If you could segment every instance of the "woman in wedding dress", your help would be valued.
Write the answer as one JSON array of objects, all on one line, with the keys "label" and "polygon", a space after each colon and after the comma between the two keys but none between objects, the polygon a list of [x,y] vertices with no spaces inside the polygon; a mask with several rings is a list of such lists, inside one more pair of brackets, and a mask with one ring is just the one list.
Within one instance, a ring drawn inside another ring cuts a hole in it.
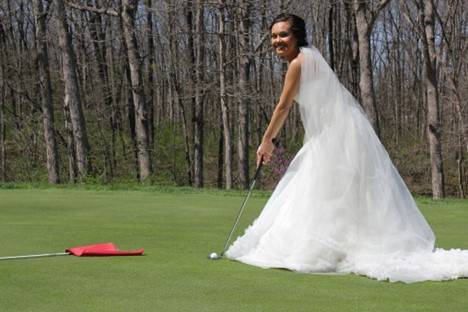
[{"label": "woman in wedding dress", "polygon": [[274,20],[270,29],[272,45],[278,55],[289,63],[281,96],[257,152],[257,165],[261,161],[268,164],[274,150],[272,139],[277,136],[295,100],[299,106],[305,133],[304,144],[295,157],[259,216],[243,235],[234,242],[226,252],[228,258],[264,268],[283,268],[306,273],[317,272],[354,273],[381,280],[410,282],[453,279],[468,276],[468,251],[458,249],[446,250],[434,248],[435,238],[432,230],[416,206],[415,202],[361,108],[354,98],[341,83],[315,47],[307,47],[305,24],[300,17],[290,14],[281,14]]}]

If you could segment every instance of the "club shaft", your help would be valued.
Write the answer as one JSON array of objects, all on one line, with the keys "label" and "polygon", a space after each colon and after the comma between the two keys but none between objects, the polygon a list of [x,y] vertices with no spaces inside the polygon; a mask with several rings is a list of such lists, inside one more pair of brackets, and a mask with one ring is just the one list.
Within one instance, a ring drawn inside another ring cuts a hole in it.
[{"label": "club shaft", "polygon": [[16,256],[0,257],[0,261],[3,260],[10,260],[25,259],[36,258],[47,257],[62,256],[69,255],[69,253],[65,252],[61,253],[52,253],[42,254],[30,255]]},{"label": "club shaft", "polygon": [[238,213],[236,217],[236,219],[227,238],[222,252],[220,255],[222,257],[227,250],[229,243],[236,228],[242,215],[245,208],[247,202],[249,198],[256,183],[257,178],[259,173],[262,166],[261,162],[259,166],[257,169],[252,182],[250,186],[249,190]]}]

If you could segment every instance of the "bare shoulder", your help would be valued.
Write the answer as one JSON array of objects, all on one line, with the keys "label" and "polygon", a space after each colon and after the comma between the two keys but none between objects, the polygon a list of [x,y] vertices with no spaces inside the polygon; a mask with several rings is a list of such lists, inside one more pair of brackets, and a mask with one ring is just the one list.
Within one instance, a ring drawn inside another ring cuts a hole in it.
[{"label": "bare shoulder", "polygon": [[295,59],[291,61],[290,65],[292,65],[300,67],[302,64],[304,60],[304,52],[300,52],[296,57]]},{"label": "bare shoulder", "polygon": [[291,75],[299,75],[301,70],[302,62],[303,64],[304,56],[302,52],[298,54],[296,58],[291,61],[288,68],[288,74]]}]

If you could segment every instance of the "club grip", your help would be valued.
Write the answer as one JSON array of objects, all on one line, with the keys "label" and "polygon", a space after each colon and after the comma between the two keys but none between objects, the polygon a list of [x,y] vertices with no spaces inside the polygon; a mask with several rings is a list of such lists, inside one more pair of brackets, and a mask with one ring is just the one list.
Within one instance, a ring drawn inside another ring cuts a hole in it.
[{"label": "club grip", "polygon": [[263,155],[260,161],[260,163],[257,168],[254,175],[253,179],[254,181],[258,179],[257,178],[260,172],[263,165]]},{"label": "club grip", "polygon": [[[263,166],[263,155],[257,168],[253,178],[254,182],[256,180]],[[277,139],[273,137],[272,142],[276,148],[279,146],[279,143]]]}]

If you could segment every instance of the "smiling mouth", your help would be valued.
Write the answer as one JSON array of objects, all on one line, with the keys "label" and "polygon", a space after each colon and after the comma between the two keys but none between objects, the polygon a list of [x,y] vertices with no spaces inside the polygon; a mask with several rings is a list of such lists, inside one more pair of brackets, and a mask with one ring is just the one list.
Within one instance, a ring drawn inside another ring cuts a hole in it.
[{"label": "smiling mouth", "polygon": [[282,52],[286,50],[287,48],[287,46],[283,45],[278,45],[274,48],[279,52]]}]

